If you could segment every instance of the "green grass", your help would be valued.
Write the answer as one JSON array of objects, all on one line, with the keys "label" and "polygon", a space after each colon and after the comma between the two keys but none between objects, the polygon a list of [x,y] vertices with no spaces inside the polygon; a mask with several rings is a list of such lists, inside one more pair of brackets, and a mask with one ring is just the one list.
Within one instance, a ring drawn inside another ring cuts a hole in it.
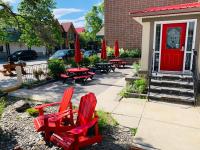
[{"label": "green grass", "polygon": [[100,130],[102,130],[102,129],[107,127],[110,126],[117,126],[118,124],[118,122],[112,117],[110,113],[105,112],[101,110],[97,112],[97,113],[99,117],[99,121],[98,122]]},{"label": "green grass", "polygon": [[132,135],[135,136],[137,132],[137,128],[131,128],[130,130]]},{"label": "green grass", "polygon": [[0,98],[0,119],[2,115],[5,108],[7,104],[7,99],[5,97],[1,97],[3,98]]},{"label": "green grass", "polygon": [[29,114],[29,115],[33,117],[37,117],[39,115],[39,111],[37,109],[33,108],[30,108],[25,111]]}]

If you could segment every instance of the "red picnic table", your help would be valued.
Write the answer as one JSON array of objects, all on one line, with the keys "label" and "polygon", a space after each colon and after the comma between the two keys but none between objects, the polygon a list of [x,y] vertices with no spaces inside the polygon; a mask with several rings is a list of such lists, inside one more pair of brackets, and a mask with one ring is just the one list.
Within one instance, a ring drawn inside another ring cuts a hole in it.
[{"label": "red picnic table", "polygon": [[113,59],[109,61],[111,63],[117,67],[117,68],[121,68],[119,67],[123,66],[123,69],[127,63],[124,61],[120,59]]},{"label": "red picnic table", "polygon": [[[74,79],[76,82],[76,80],[80,80],[85,83],[89,78],[92,79],[95,74],[96,73],[90,72],[88,68],[71,68],[66,70],[67,74],[61,74],[61,78],[65,79],[70,78]],[[63,82],[65,82],[64,80]]]}]

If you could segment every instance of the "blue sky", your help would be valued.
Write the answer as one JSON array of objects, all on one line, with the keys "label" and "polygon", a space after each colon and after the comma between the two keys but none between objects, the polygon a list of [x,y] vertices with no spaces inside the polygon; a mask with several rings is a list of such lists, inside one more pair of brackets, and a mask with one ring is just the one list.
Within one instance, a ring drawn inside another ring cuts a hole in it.
[{"label": "blue sky", "polygon": [[[84,15],[91,9],[93,5],[97,5],[101,3],[104,0],[56,0],[57,6],[56,4],[57,8],[54,11],[55,18],[56,17],[59,21],[60,22],[73,22],[76,27],[83,27],[84,25]],[[21,0],[2,0],[8,2],[12,5],[14,10],[16,11],[17,10],[17,6],[20,1]]]}]

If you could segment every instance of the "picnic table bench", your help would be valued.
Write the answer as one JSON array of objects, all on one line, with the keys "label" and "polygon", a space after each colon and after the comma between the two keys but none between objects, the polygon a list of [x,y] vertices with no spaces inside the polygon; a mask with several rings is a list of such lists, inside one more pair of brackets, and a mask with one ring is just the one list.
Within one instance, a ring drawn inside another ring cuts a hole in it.
[{"label": "picnic table bench", "polygon": [[120,59],[113,59],[109,61],[111,63],[117,67],[118,68],[120,68],[122,66],[124,69],[126,64],[127,66],[127,62]]},{"label": "picnic table bench", "polygon": [[94,78],[92,77],[96,74],[94,72],[90,72],[88,68],[69,68],[71,69],[67,69],[67,72],[63,74],[62,74],[59,76],[63,79],[63,83],[65,83],[67,79],[73,79],[74,81],[79,80],[81,80],[84,84],[89,78],[92,79]]},{"label": "picnic table bench", "polygon": [[110,63],[98,63],[96,64],[95,65],[95,70],[104,71],[102,72],[107,72],[107,73],[111,71],[112,69],[113,73],[115,71],[115,67]]},{"label": "picnic table bench", "polygon": [[13,63],[7,63],[9,64],[4,64],[3,66],[3,70],[0,70],[1,73],[5,76],[11,76],[15,74],[11,71],[16,71],[16,67],[19,66],[21,67],[22,74],[25,75],[26,73],[24,69],[24,67],[27,65],[24,63],[15,64]]}]

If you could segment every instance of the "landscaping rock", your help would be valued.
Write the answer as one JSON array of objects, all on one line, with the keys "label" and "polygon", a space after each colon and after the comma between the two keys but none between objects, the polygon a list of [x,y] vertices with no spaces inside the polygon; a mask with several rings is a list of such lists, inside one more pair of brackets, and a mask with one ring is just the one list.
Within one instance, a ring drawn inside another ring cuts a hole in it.
[{"label": "landscaping rock", "polygon": [[29,103],[22,100],[21,100],[17,102],[16,102],[13,107],[14,107],[14,109],[18,112],[23,112],[27,109],[31,107]]},{"label": "landscaping rock", "polygon": [[[20,113],[16,111],[16,105],[20,106],[16,104],[21,104],[23,103],[19,101],[17,103],[9,105],[5,110],[0,121],[0,150],[9,150],[14,149],[19,150],[23,149],[24,150],[58,150],[62,149],[55,146],[53,146],[53,147],[47,144],[46,143],[40,133],[35,132],[34,127],[33,121],[33,117],[29,116],[27,112]],[[103,129],[102,133],[103,139],[102,143],[93,145],[84,149],[85,150],[127,150],[131,148],[129,147],[132,147],[133,140],[133,136],[129,128],[123,127],[125,126],[110,126]],[[45,109],[45,113],[56,112],[58,108],[57,106],[55,107],[49,107]],[[32,107],[36,105],[31,103],[30,103],[31,108]]]}]

